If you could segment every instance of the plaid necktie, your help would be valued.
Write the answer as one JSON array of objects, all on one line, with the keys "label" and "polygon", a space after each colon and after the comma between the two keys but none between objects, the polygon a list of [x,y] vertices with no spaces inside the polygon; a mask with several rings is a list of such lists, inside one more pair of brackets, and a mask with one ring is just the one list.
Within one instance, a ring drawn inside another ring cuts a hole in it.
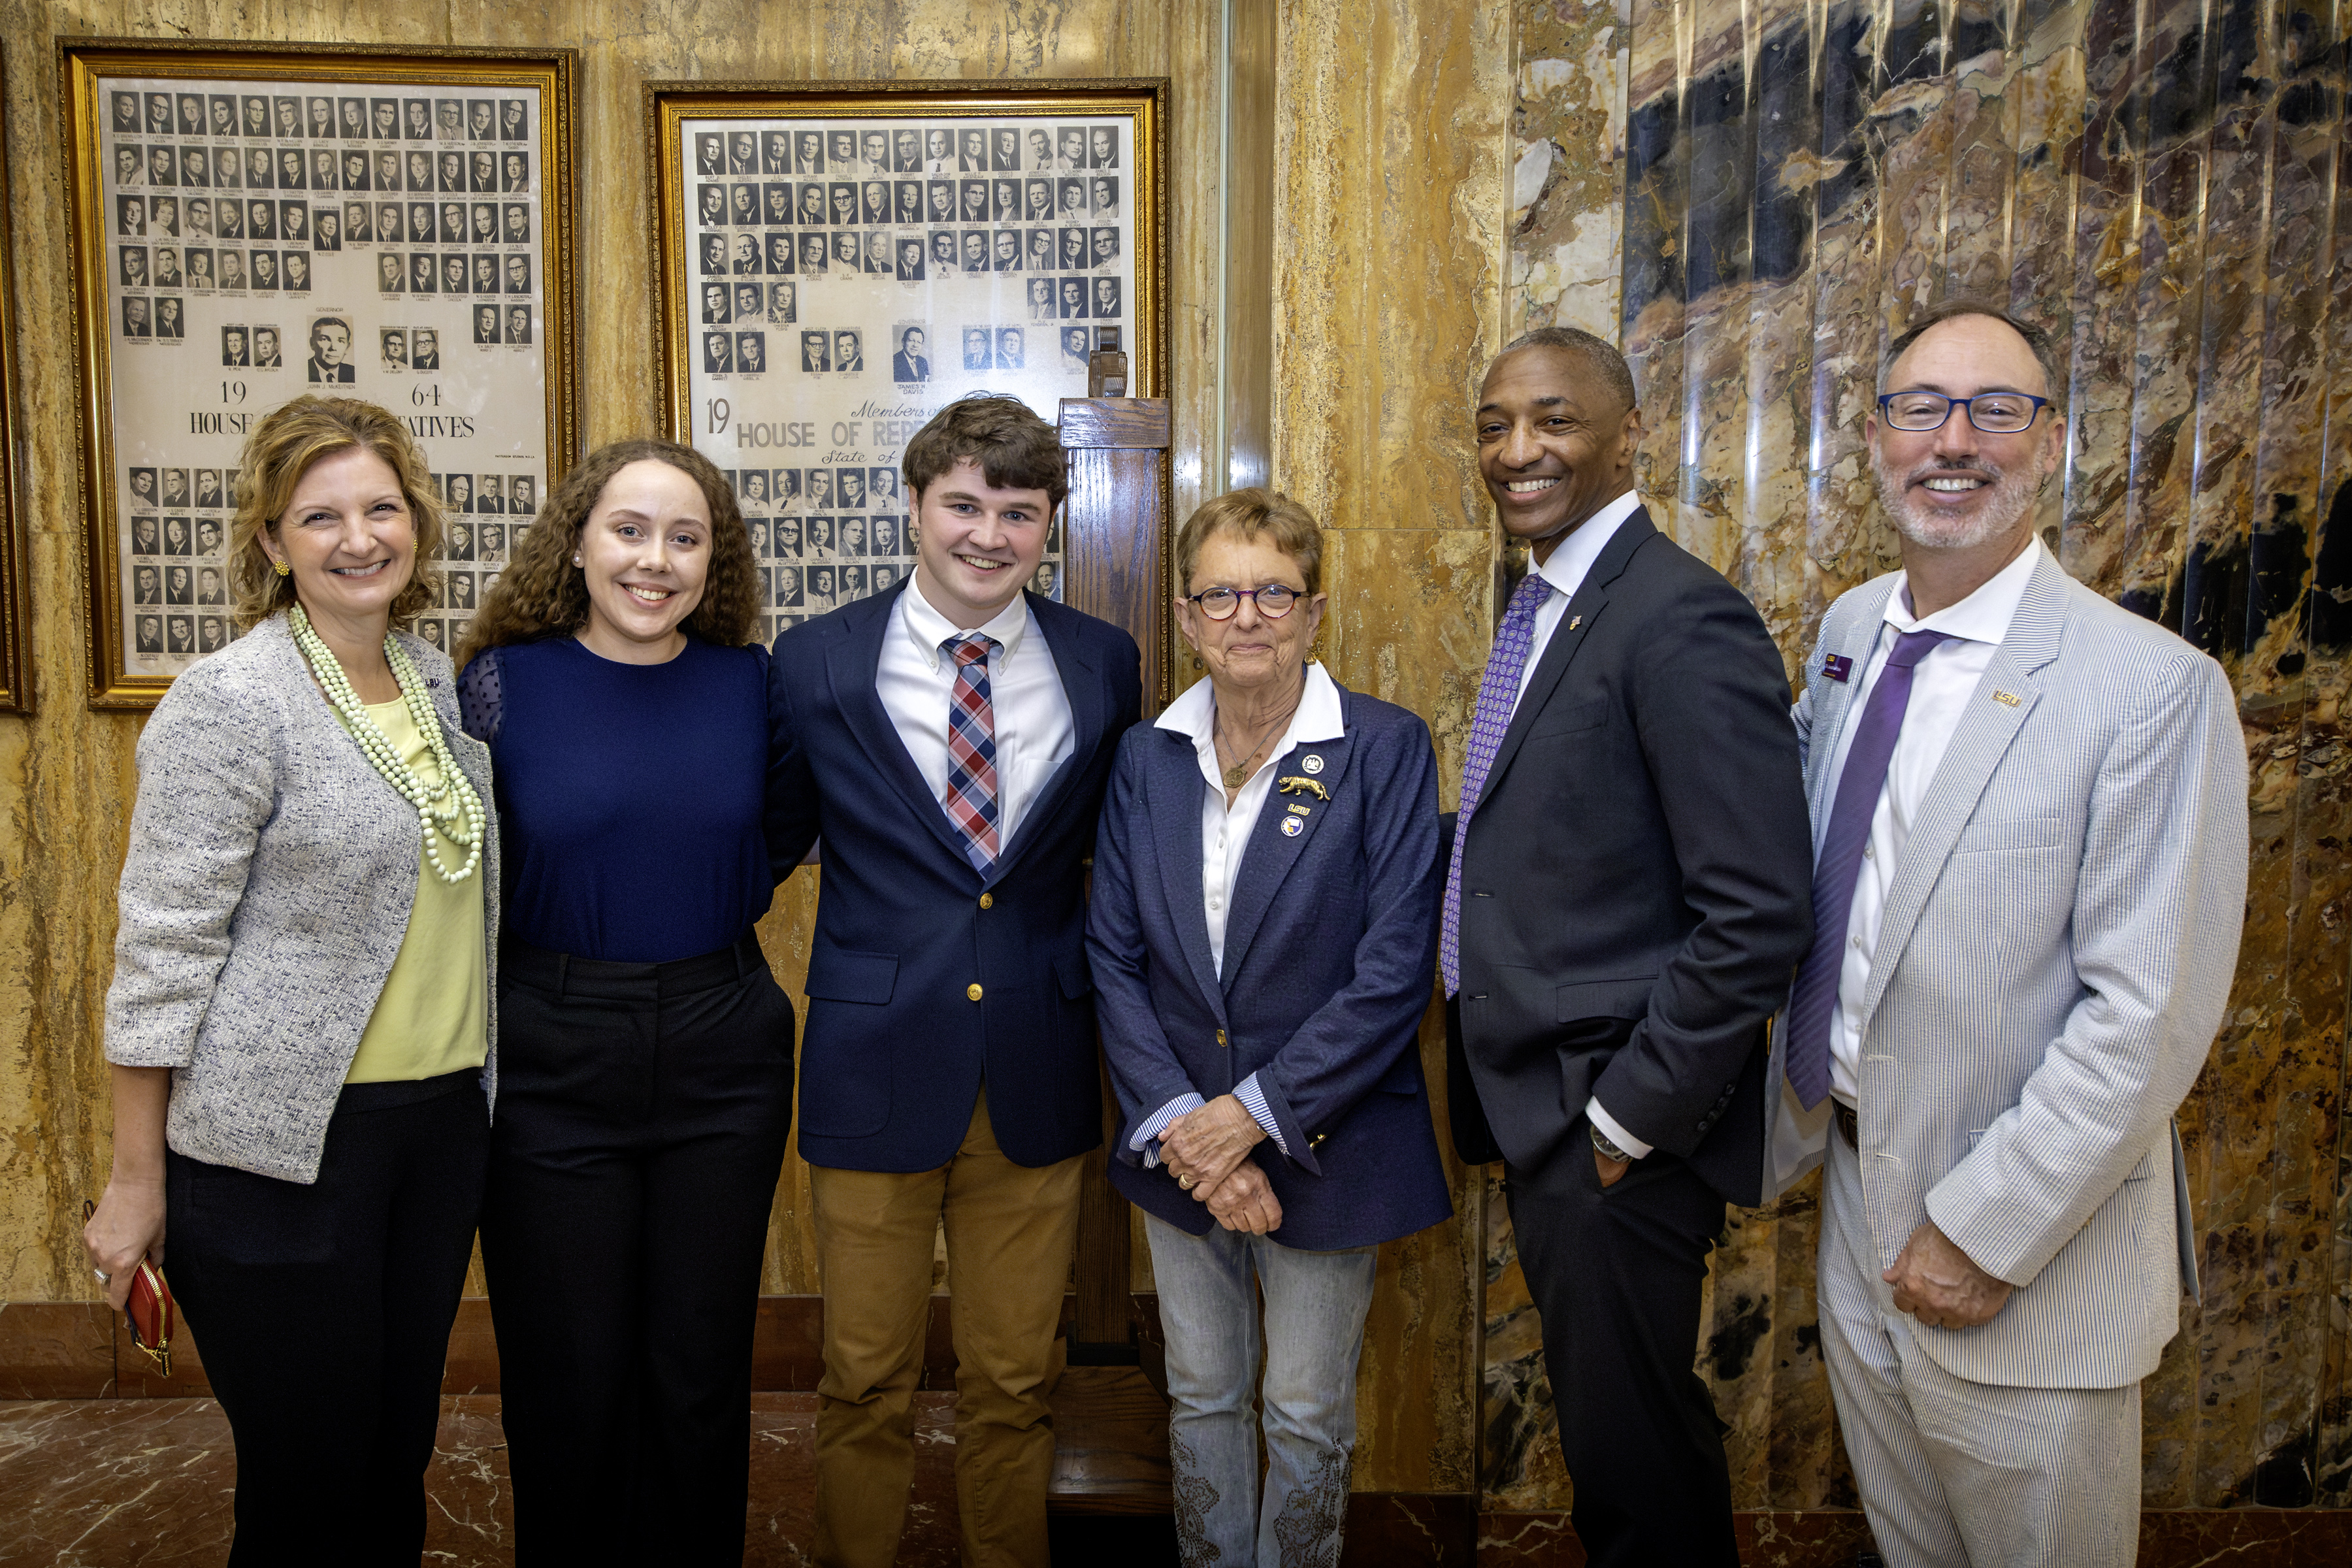
[{"label": "plaid necktie", "polygon": [[1500,624],[1481,683],[1467,748],[1460,803],[1442,911],[1441,965],[1447,997],[1454,996],[1459,988],[1459,931],[1462,865],[1467,831],[1501,740],[1509,724],[1532,644],[1536,616],[1556,590],[1540,573],[1531,568],[1515,591]]},{"label": "plaid necktie", "polygon": [[1832,1030],[1847,942],[1853,889],[1893,752],[1900,736],[1917,663],[1952,634],[1916,630],[1898,637],[1855,727],[1819,854],[1812,890],[1814,930],[1811,946],[1801,965],[1787,1012],[1785,1071],[1803,1108],[1811,1109],[1829,1093],[1832,1081]]},{"label": "plaid necktie", "polygon": [[959,666],[949,708],[949,771],[943,806],[965,840],[965,852],[976,869],[985,874],[997,858],[1000,845],[1000,804],[988,659],[999,646],[992,638],[975,633],[943,641],[940,650]]}]

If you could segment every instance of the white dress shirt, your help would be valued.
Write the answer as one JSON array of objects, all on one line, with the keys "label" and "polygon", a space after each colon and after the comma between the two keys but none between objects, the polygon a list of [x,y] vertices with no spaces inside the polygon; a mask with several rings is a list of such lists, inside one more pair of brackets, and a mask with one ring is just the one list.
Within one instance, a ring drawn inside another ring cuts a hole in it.
[{"label": "white dress shirt", "polygon": [[1517,698],[1523,698],[1550,639],[1564,616],[1568,605],[1618,529],[1642,505],[1637,492],[1630,490],[1612,500],[1559,542],[1548,560],[1530,568],[1552,584],[1556,591],[1537,611],[1530,649],[1520,675]]},{"label": "white dress shirt", "polygon": [[1037,633],[1024,594],[980,628],[959,628],[929,602],[918,579],[898,595],[883,640],[876,675],[876,690],[934,801],[944,801],[950,770],[948,714],[959,668],[940,646],[976,630],[999,644],[988,661],[998,778],[1000,858],[1042,788],[1075,749],[1073,712],[1047,642]]},{"label": "white dress shirt", "polygon": [[[1319,661],[1306,665],[1304,691],[1286,730],[1265,752],[1265,760],[1228,805],[1215,742],[1216,715],[1212,681],[1200,680],[1171,703],[1154,724],[1192,740],[1204,782],[1200,816],[1202,876],[1202,896],[1213,962],[1221,979],[1226,921],[1233,893],[1252,834],[1275,784],[1276,762],[1299,745],[1337,742],[1344,738],[1344,721],[1338,688]],[[1130,1137],[1130,1147],[1146,1151],[1147,1164],[1158,1163],[1147,1147],[1171,1121],[1205,1103],[1197,1092],[1176,1097],[1143,1122]],[[1235,1096],[1283,1152],[1288,1152],[1254,1072],[1234,1088]]]},{"label": "white dress shirt", "polygon": [[1837,1015],[1831,1032],[1832,1095],[1850,1107],[1857,1103],[1861,1036],[1860,1004],[1867,989],[1885,902],[1906,839],[1965,710],[2007,633],[2044,549],[2037,539],[2007,565],[1962,600],[1923,618],[1911,616],[1907,575],[1899,577],[1887,604],[1878,637],[1854,678],[1858,683],[1829,763],[1831,785],[1823,799],[1822,822],[1832,820],[1838,785],[1858,722],[1898,637],[1916,630],[1943,631],[1952,636],[1920,659],[1853,888],[1839,984]]},{"label": "white dress shirt", "polygon": [[[1630,489],[1601,509],[1559,542],[1547,561],[1530,566],[1557,590],[1538,608],[1528,656],[1521,671],[1517,698],[1523,698],[1550,640],[1565,616],[1566,608],[1614,533],[1642,506],[1638,493]],[[1637,1158],[1645,1157],[1654,1147],[1633,1136],[1602,1109],[1596,1096],[1588,1100],[1587,1112],[1593,1124],[1614,1143]]]}]

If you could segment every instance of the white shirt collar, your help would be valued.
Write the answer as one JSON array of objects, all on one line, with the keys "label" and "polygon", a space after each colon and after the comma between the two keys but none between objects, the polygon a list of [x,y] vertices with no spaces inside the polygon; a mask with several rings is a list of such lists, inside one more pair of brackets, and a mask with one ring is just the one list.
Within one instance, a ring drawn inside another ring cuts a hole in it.
[{"label": "white shirt collar", "polygon": [[1563,600],[1573,597],[1593,564],[1619,528],[1642,505],[1637,492],[1631,489],[1617,497],[1561,539],[1548,560],[1533,568],[1555,587]]},{"label": "white shirt collar", "polygon": [[926,597],[919,582],[910,577],[899,597],[899,609],[907,633],[935,672],[942,662],[941,644],[976,630],[999,643],[999,662],[1012,658],[1032,621],[1024,593],[1020,595],[986,624],[977,628],[960,627],[940,612]]},{"label": "white shirt collar", "polygon": [[1907,574],[1899,574],[1884,614],[1885,622],[1903,634],[1924,629],[1939,631],[1971,641],[1999,646],[2006,636],[2044,548],[2037,537],[2007,565],[1961,600],[1922,618],[1910,615]]},{"label": "white shirt collar", "polygon": [[[1338,687],[1318,660],[1306,664],[1305,690],[1283,738],[1267,756],[1269,764],[1297,744],[1334,742],[1344,738],[1344,721]],[[1199,747],[1213,748],[1214,703],[1213,680],[1203,679],[1186,689],[1155,721],[1156,727],[1188,736]]]}]

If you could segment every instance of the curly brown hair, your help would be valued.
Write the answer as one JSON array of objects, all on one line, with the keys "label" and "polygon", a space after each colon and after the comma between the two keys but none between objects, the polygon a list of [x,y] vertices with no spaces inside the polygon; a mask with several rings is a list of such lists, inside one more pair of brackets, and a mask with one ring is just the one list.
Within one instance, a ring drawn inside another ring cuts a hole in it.
[{"label": "curly brown hair", "polygon": [[633,438],[608,444],[593,453],[553,489],[512,552],[509,564],[477,613],[455,660],[460,668],[485,649],[574,632],[589,619],[589,598],[583,569],[572,563],[584,527],[607,484],[624,467],[651,459],[670,465],[696,481],[709,506],[713,532],[709,568],[701,599],[682,623],[683,630],[714,645],[742,646],[752,640],[761,606],[756,559],[730,480],[709,459],[689,447],[655,438]]},{"label": "curly brown hair", "polygon": [[403,626],[435,599],[437,575],[429,565],[440,548],[444,518],[422,455],[404,423],[389,411],[366,401],[303,395],[268,413],[255,427],[240,456],[227,554],[233,619],[241,633],[297,602],[293,577],[278,575],[262,542],[265,533],[274,533],[303,476],[320,460],[354,447],[366,447],[394,471],[412,520],[417,550],[410,581],[390,605],[391,624]]}]

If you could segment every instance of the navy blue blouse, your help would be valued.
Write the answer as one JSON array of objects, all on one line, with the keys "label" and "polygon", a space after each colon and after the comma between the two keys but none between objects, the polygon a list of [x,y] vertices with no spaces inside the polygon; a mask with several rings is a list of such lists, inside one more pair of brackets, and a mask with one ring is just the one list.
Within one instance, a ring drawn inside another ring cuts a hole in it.
[{"label": "navy blue blouse", "polygon": [[612,662],[566,636],[488,649],[469,665],[458,682],[466,730],[490,748],[500,826],[505,934],[534,946],[594,960],[657,963],[727,948],[771,907],[773,887],[761,822],[768,744],[767,649],[719,647],[691,637],[677,658],[653,667]]}]

